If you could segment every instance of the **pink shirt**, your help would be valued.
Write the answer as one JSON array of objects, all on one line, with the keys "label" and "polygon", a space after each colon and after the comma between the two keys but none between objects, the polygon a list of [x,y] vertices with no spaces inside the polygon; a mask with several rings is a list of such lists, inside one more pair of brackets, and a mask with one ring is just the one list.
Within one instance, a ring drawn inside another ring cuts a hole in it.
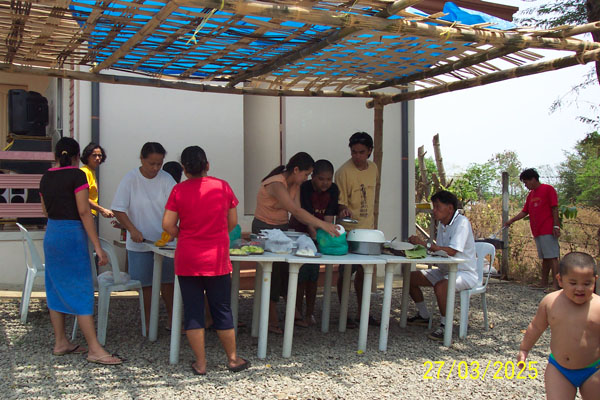
[{"label": "pink shirt", "polygon": [[226,181],[211,177],[201,177],[187,180],[174,186],[165,207],[168,210],[177,212],[179,217],[179,233],[175,255],[175,274],[183,276],[218,276],[230,273],[232,269],[229,254],[228,212],[231,208],[235,208],[239,202],[229,185]]},{"label": "pink shirt", "polygon": [[558,200],[556,190],[550,185],[542,184],[535,189],[531,190],[527,197],[525,204],[522,211],[529,214],[531,231],[534,237],[545,235],[553,234],[553,230],[554,222],[552,214],[552,207],[558,206]]}]

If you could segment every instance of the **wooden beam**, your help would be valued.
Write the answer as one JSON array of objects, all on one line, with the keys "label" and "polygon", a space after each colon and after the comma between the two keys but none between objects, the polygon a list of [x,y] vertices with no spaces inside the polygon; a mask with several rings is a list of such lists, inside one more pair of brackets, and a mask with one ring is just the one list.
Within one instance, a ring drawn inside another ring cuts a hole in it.
[{"label": "wooden beam", "polygon": [[470,28],[465,26],[453,27],[445,27],[432,25],[420,22],[401,19],[392,20],[355,14],[341,13],[334,13],[300,6],[255,2],[248,2],[240,0],[178,0],[181,6],[218,8],[222,6],[224,11],[269,18],[277,18],[311,24],[325,25],[335,27],[364,29],[434,38],[439,41],[441,37],[445,41],[459,41],[471,43],[485,43],[500,46],[515,46],[519,47],[576,51],[577,52],[600,48],[600,43],[590,42],[566,38],[555,38],[533,37],[511,32]]},{"label": "wooden beam", "polygon": [[[298,60],[306,57],[317,52],[330,45],[337,42],[346,37],[358,31],[360,28],[343,28],[326,36],[317,43],[303,46],[266,64],[261,64],[248,69],[243,73],[236,75],[230,82],[228,86],[232,87],[253,77],[264,75],[284,65],[291,64]],[[421,1],[422,0],[399,0],[391,4],[385,9],[375,15],[380,18],[386,18],[397,13],[402,10]]]},{"label": "wooden beam", "polygon": [[[578,64],[585,64],[589,62],[600,60],[600,49],[596,49],[581,54],[555,59],[548,61],[510,69],[470,79],[448,83],[430,88],[411,92],[403,93],[379,99],[384,105],[399,102],[424,98],[443,93],[475,87],[510,79],[571,67]],[[372,100],[367,103],[367,108],[374,108],[374,101]]]},{"label": "wooden beam", "polygon": [[178,0],[169,0],[162,9],[158,12],[138,31],[127,40],[120,48],[115,51],[101,63],[91,69],[91,73],[96,73],[111,66],[124,56],[129,53],[130,50],[149,36],[179,7]]},{"label": "wooden beam", "polygon": [[373,160],[377,167],[379,172],[376,179],[374,206],[374,228],[378,229],[379,205],[380,199],[381,179],[383,168],[382,169],[383,151],[383,116],[384,106],[376,100],[374,110],[374,139]]},{"label": "wooden beam", "polygon": [[61,69],[21,66],[5,63],[0,63],[0,72],[16,73],[29,75],[42,76],[88,81],[112,84],[120,84],[138,86],[175,89],[199,92],[229,94],[271,96],[308,97],[325,97],[374,98],[382,96],[380,93],[336,91],[311,91],[285,90],[254,88],[231,88],[224,86],[193,83],[182,81],[167,80],[155,78],[146,78],[123,75],[95,74],[88,72]]},{"label": "wooden beam", "polygon": [[52,36],[54,32],[58,29],[59,25],[64,13],[68,11],[68,6],[69,0],[59,0],[57,5],[53,7],[45,21],[44,27],[41,30],[40,34],[36,37],[35,41],[32,45],[29,52],[25,57],[26,60],[30,60],[34,59]]}]

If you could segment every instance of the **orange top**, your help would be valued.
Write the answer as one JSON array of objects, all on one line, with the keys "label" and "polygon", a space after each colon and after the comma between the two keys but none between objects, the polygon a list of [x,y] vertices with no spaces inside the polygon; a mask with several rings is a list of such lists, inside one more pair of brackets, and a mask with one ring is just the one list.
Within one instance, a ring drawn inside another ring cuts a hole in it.
[{"label": "orange top", "polygon": [[281,207],[278,200],[267,192],[266,186],[275,182],[282,183],[288,191],[290,196],[294,201],[299,191],[299,185],[294,185],[290,188],[289,188],[284,174],[279,174],[271,177],[262,182],[261,183],[257,196],[257,202],[254,217],[270,225],[280,225],[287,224],[289,221],[288,211]]}]

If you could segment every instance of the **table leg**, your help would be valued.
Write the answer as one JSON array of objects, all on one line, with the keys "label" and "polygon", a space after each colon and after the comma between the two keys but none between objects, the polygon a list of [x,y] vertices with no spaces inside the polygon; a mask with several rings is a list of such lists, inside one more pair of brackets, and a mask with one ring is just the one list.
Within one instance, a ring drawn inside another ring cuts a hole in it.
[{"label": "table leg", "polygon": [[272,268],[272,262],[265,262],[262,266],[263,273],[262,273],[260,305],[259,324],[258,349],[258,358],[262,359],[266,358],[267,343],[268,335],[268,327],[270,295],[270,287]]},{"label": "table leg", "polygon": [[295,315],[295,314],[298,280],[298,273],[302,264],[296,263],[290,263],[289,267],[288,290],[286,302],[286,308],[282,356],[288,359],[291,355]]},{"label": "table leg", "polygon": [[387,349],[387,345],[389,330],[389,325],[392,293],[393,275],[396,264],[388,264],[385,265],[384,297],[383,298],[381,320],[379,344],[379,350],[385,352]]},{"label": "table leg", "polygon": [[157,253],[154,253],[154,262],[153,273],[152,288],[151,303],[149,327],[149,341],[156,341],[158,332],[159,306],[162,271],[163,256]]},{"label": "table leg", "polygon": [[239,297],[240,275],[240,261],[233,261],[232,264],[231,294],[230,302],[233,320],[234,329],[237,336],[238,318]]},{"label": "table leg", "polygon": [[179,354],[181,337],[182,315],[182,297],[178,277],[175,275],[173,306],[173,311],[171,331],[170,350],[170,364],[177,364],[179,360]]},{"label": "table leg", "polygon": [[371,296],[370,295],[370,290],[373,278],[374,265],[372,264],[362,266],[364,269],[364,279],[363,288],[368,290],[363,290],[360,319],[359,332],[359,336],[358,351],[366,351],[368,329],[368,325],[370,305]]},{"label": "table leg", "polygon": [[448,283],[447,295],[446,314],[446,325],[444,335],[444,346],[448,347],[451,346],[452,340],[453,322],[453,318],[455,302],[455,292],[457,269],[457,264],[449,264]]},{"label": "table leg", "polygon": [[327,264],[325,267],[325,278],[323,299],[322,322],[321,331],[326,334],[329,330],[329,325],[331,305],[331,293],[332,277],[332,273],[333,265]]},{"label": "table leg", "polygon": [[412,264],[401,264],[402,268],[403,280],[401,307],[401,311],[400,326],[402,328],[406,328],[407,324],[408,310],[409,294],[410,280],[411,270]]},{"label": "table leg", "polygon": [[[339,327],[339,332],[345,332],[348,314],[348,303],[349,299],[350,285],[352,270],[352,265],[346,264],[344,268],[342,291],[341,302],[340,306]],[[363,288],[365,287],[363,282]]]},{"label": "table leg", "polygon": [[262,270],[261,263],[257,263],[255,273],[254,287],[253,302],[253,312],[252,316],[251,337],[258,337],[260,308],[261,292],[262,287],[261,283],[262,279]]}]

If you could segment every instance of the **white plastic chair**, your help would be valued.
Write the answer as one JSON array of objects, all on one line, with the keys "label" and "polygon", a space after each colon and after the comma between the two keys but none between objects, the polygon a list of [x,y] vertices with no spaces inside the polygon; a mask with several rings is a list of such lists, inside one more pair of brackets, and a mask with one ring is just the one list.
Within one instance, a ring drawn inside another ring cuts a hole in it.
[{"label": "white plastic chair", "polygon": [[[470,300],[471,296],[477,294],[482,294],[482,306],[484,317],[484,322],[485,330],[489,330],[486,296],[486,290],[490,275],[491,268],[494,261],[496,248],[491,244],[484,242],[476,242],[475,244],[477,263],[478,283],[474,288],[461,291],[460,294],[460,319],[459,338],[465,338],[467,334]],[[484,276],[484,263],[485,259],[488,255],[490,256],[489,267],[485,277]]]},{"label": "white plastic chair", "polygon": [[22,234],[26,272],[20,307],[21,322],[26,323],[31,294],[35,278],[38,277],[44,277],[45,273],[45,266],[40,255],[39,254],[27,229],[18,223],[16,225],[18,226]]},{"label": "white plastic chair", "polygon": [[[108,314],[110,298],[112,292],[118,292],[134,290],[138,291],[139,297],[141,315],[142,335],[146,337],[146,325],[143,294],[141,282],[138,280],[131,280],[128,275],[120,271],[118,259],[113,246],[110,242],[100,237],[100,243],[107,256],[112,269],[112,276],[102,276],[102,273],[99,280],[96,273],[95,262],[93,254],[91,251],[93,277],[94,275],[94,284],[98,293],[98,312],[97,337],[100,344],[104,345],[106,340],[106,333],[108,321]],[[72,341],[75,337],[77,328],[77,320],[75,319],[72,336]]]}]

